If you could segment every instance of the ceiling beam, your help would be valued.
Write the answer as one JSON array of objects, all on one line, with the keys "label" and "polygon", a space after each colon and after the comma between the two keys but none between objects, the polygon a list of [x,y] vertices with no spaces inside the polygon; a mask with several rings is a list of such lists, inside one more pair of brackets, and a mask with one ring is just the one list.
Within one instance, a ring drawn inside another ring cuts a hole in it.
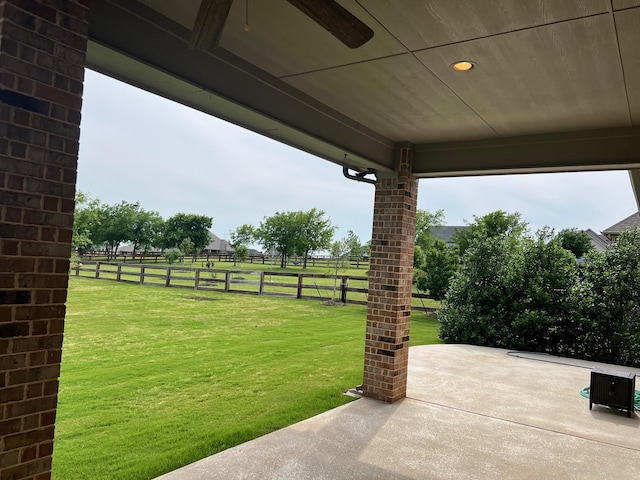
[{"label": "ceiling beam", "polygon": [[205,50],[210,48],[214,49],[218,46],[233,0],[202,0],[200,6],[189,41],[189,48],[197,50]]},{"label": "ceiling beam", "polygon": [[535,135],[474,141],[439,143],[415,145],[413,173],[420,178],[501,174],[538,173],[602,170],[640,169],[640,127],[635,127],[617,128],[553,134]]}]

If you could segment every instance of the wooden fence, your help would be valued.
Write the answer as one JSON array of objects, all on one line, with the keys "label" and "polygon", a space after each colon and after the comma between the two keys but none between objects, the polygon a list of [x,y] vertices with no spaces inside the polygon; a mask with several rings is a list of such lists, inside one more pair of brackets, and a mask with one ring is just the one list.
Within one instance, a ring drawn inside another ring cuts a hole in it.
[{"label": "wooden fence", "polygon": [[[159,252],[137,253],[120,253],[113,255],[109,255],[105,252],[98,251],[96,252],[87,252],[80,257],[83,262],[94,262],[98,261],[107,263],[111,262],[134,263],[152,263],[165,262],[164,254]],[[232,254],[207,254],[187,255],[183,257],[188,260],[193,260],[202,264],[219,262],[222,263],[232,263],[235,261]],[[278,266],[280,263],[280,256],[271,257],[268,255],[251,255],[242,263],[261,264],[265,265],[271,263]],[[307,257],[307,262],[308,266],[330,266],[331,258],[326,256]],[[369,263],[367,259],[350,258],[349,262],[350,268],[362,268],[365,272],[369,267]],[[301,265],[304,261],[304,257],[290,257],[288,263],[291,265]]]},{"label": "wooden fence", "polygon": [[[366,305],[368,292],[368,278],[364,276],[337,276],[321,274],[257,271],[190,268],[177,266],[139,265],[105,262],[90,262],[72,266],[72,272],[75,276],[138,284],[198,290],[247,294],[283,296],[307,299],[335,300],[347,303]],[[414,309],[432,313],[437,309],[423,306],[422,299],[430,298],[426,295],[414,293]]]}]

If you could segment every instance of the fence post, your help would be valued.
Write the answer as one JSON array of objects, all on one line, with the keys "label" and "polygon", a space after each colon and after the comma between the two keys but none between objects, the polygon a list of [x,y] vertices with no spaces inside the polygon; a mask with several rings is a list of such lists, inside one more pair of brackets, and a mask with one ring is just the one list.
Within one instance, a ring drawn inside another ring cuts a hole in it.
[{"label": "fence post", "polygon": [[80,270],[80,263],[77,263],[75,267],[75,276],[79,276]]},{"label": "fence post", "polygon": [[264,293],[264,284],[265,272],[263,271],[261,271],[259,277],[260,281],[259,288],[259,295],[261,295],[261,297]]},{"label": "fence post", "polygon": [[144,284],[145,268],[145,266],[143,265],[141,265],[140,274],[140,283],[141,285]]},{"label": "fence post", "polygon": [[225,292],[228,292],[230,289],[230,283],[231,277],[230,279],[231,273],[228,269],[226,272],[225,270]]},{"label": "fence post", "polygon": [[199,286],[200,276],[200,269],[198,268],[197,267],[195,271],[194,286],[194,290],[198,290]]},{"label": "fence post", "polygon": [[297,296],[298,300],[299,299],[302,297],[302,292],[303,280],[304,274],[300,273],[301,274],[298,274]]},{"label": "fence post", "polygon": [[165,287],[170,287],[170,283],[171,267],[167,267],[166,270]]},{"label": "fence post", "polygon": [[122,265],[120,264],[117,265],[116,281],[121,281],[121,273]]},{"label": "fence post", "polygon": [[96,279],[99,278],[100,270],[100,263],[98,260],[95,265],[96,265],[95,270],[95,277]]},{"label": "fence post", "polygon": [[348,277],[346,276],[342,276],[341,287],[341,302],[345,304],[347,303],[347,293]]}]

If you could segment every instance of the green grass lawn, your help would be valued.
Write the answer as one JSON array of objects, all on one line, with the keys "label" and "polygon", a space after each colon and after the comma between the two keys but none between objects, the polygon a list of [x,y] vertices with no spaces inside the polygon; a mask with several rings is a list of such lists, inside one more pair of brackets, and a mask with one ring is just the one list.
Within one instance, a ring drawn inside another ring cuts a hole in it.
[{"label": "green grass lawn", "polygon": [[[67,311],[53,469],[54,480],[93,479],[147,479],[350,401],[343,392],[361,382],[366,307],[355,305],[330,307],[314,301],[152,287],[71,277]],[[416,312],[412,319],[412,344],[439,343],[436,321]]]}]

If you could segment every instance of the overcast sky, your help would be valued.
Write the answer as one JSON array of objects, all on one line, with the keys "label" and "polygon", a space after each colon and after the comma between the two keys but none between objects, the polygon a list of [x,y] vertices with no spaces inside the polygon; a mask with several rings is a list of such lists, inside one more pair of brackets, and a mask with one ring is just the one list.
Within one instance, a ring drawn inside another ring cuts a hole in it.
[{"label": "overcast sky", "polygon": [[[235,227],[246,223],[258,225],[263,218],[279,211],[322,209],[339,228],[335,238],[342,238],[350,228],[365,242],[371,238],[374,186],[349,180],[343,177],[341,167],[199,112],[88,70],[85,82],[77,187],[108,204],[122,201],[139,202],[144,209],[158,211],[165,219],[179,212],[206,214],[213,217],[213,232],[226,239]],[[419,180],[418,208],[433,211],[443,208],[447,225],[462,225],[478,216],[500,209],[521,214],[534,230],[546,225],[559,229],[573,227],[601,231],[637,211],[627,171],[498,176]]]}]

